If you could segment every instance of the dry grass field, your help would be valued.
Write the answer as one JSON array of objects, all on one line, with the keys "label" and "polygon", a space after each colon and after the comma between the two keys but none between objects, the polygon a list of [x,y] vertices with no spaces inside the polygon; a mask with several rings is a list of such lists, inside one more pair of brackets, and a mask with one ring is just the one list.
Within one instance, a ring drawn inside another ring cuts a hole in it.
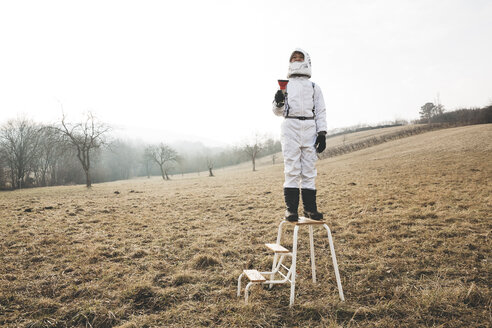
[{"label": "dry grass field", "polygon": [[[321,229],[315,228],[318,285],[311,282],[307,229],[300,230],[296,303],[289,309],[289,286],[281,285],[268,290],[258,286],[252,286],[249,305],[235,296],[237,279],[244,268],[269,269],[272,257],[263,244],[275,242],[277,228],[284,211],[282,191],[283,164],[263,166],[255,173],[250,168],[216,171],[216,177],[191,175],[166,181],[156,177],[95,185],[89,190],[82,186],[43,188],[0,193],[0,326],[5,327],[391,327],[491,327],[491,284],[492,174],[492,125],[478,125],[430,132],[390,142],[348,154],[319,161],[317,184],[320,210],[324,212],[332,229],[346,301],[339,301],[326,235]],[[291,248],[290,228],[283,245]]]}]

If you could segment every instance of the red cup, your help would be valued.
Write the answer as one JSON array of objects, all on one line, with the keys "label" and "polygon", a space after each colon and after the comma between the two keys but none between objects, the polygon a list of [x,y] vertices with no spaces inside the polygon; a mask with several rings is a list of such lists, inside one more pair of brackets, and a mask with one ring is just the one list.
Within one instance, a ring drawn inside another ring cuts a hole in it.
[{"label": "red cup", "polygon": [[278,80],[278,83],[280,87],[280,90],[285,90],[289,81],[290,80]]}]

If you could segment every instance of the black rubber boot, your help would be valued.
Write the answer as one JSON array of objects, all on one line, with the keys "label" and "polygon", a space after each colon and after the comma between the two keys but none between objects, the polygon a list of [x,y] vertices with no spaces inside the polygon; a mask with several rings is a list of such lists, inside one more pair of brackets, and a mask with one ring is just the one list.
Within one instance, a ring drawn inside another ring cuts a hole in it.
[{"label": "black rubber boot", "polygon": [[287,209],[286,208],[285,216],[285,220],[292,222],[298,221],[298,216],[299,194],[299,188],[284,188],[284,196]]},{"label": "black rubber boot", "polygon": [[322,220],[323,218],[323,214],[317,211],[316,198],[316,190],[308,189],[302,189],[302,198],[304,209],[304,216],[311,219],[316,220]]}]

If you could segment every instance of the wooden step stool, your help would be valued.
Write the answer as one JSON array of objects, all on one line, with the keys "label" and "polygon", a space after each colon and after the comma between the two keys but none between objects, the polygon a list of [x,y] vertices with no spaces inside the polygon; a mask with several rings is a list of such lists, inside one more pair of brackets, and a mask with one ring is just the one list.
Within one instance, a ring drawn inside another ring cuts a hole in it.
[{"label": "wooden step stool", "polygon": [[[245,288],[245,301],[248,302],[248,298],[249,288],[254,284],[268,284],[271,289],[274,284],[281,284],[289,282],[291,286],[290,301],[290,306],[294,305],[295,292],[296,270],[298,231],[300,226],[309,226],[310,248],[312,272],[312,280],[316,284],[316,270],[314,249],[313,230],[313,225],[321,225],[326,228],[328,236],[329,243],[339,294],[340,300],[345,301],[339,273],[331,231],[325,221],[317,221],[302,217],[296,222],[282,221],[279,226],[276,244],[264,244],[275,253],[272,266],[272,271],[266,272],[259,272],[256,270],[244,270],[238,280],[238,289],[237,296],[240,297],[241,279],[245,274],[250,281]],[[282,234],[282,228],[285,223],[289,223],[294,225],[293,245],[293,251],[289,252],[286,248],[280,245]],[[283,263],[285,256],[291,257],[291,266],[287,267]],[[275,274],[279,274],[283,279],[275,280]],[[264,277],[269,276],[269,281]],[[282,268],[286,273],[281,272]]]},{"label": "wooden step stool", "polygon": [[[249,288],[254,284],[268,284],[271,286],[274,284],[282,284],[287,282],[291,282],[290,278],[292,274],[292,266],[289,268],[284,265],[283,261],[286,256],[292,257],[292,253],[290,252],[284,247],[278,244],[267,244],[266,245],[270,250],[274,252],[276,261],[274,266],[272,266],[272,271],[266,272],[260,272],[256,270],[243,270],[243,273],[239,276],[238,281],[238,285],[237,296],[240,297],[241,285],[241,280],[244,275],[249,279],[249,283],[246,285],[245,292],[245,302],[248,303]],[[274,279],[277,272],[283,279],[276,280]],[[270,277],[270,280],[268,280],[263,276],[266,275]],[[286,272],[282,272],[283,269]],[[280,253],[280,257],[278,257]]]}]

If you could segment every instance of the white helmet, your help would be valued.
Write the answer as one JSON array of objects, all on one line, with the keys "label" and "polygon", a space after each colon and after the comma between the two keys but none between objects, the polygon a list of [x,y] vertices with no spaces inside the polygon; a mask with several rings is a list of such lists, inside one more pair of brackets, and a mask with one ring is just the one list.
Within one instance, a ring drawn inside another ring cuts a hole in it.
[{"label": "white helmet", "polygon": [[292,53],[290,58],[292,58],[292,56],[295,52],[299,52],[303,54],[304,56],[304,61],[302,62],[297,61],[291,62],[290,61],[289,66],[287,78],[289,78],[293,75],[304,75],[309,77],[310,79],[311,75],[311,62],[309,54],[305,51],[299,48],[296,48]]}]

